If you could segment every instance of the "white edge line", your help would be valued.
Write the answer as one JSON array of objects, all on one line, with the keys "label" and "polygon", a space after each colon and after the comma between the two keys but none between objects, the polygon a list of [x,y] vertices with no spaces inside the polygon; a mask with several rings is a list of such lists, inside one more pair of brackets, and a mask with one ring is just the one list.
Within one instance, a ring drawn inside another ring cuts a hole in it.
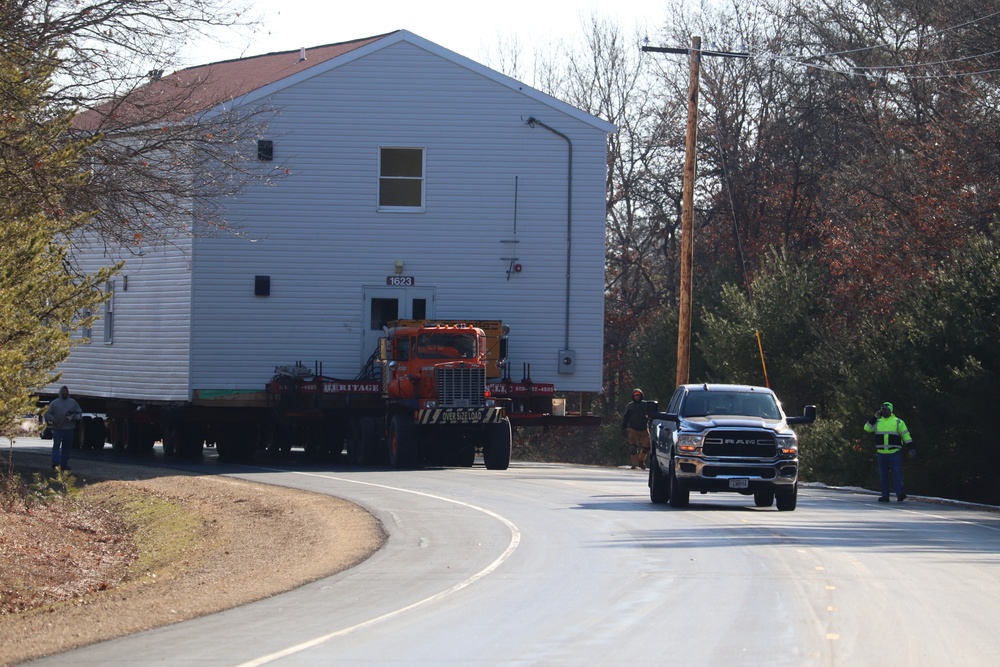
[{"label": "white edge line", "polygon": [[517,526],[504,517],[487,509],[465,502],[428,493],[373,483],[312,473],[296,472],[295,474],[375,487],[417,495],[460,505],[485,514],[503,523],[511,533],[511,540],[504,552],[484,569],[447,589],[406,606],[345,628],[317,637],[313,639],[255,659],[241,663],[236,667],[257,667],[320,645],[330,640],[376,624],[405,613],[419,607],[439,600],[461,590],[493,572],[507,560],[519,546],[521,534]]}]

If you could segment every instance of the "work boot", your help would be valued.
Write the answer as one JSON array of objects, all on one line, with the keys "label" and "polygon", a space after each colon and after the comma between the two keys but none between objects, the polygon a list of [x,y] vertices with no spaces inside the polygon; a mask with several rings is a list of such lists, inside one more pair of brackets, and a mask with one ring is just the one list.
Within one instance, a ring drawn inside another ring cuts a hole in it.
[{"label": "work boot", "polygon": [[878,502],[888,503],[890,499],[889,500],[889,496],[881,496],[878,498]]},{"label": "work boot", "polygon": [[901,494],[903,495],[898,496],[898,502],[903,502],[905,499],[906,501],[907,496],[906,494]]}]

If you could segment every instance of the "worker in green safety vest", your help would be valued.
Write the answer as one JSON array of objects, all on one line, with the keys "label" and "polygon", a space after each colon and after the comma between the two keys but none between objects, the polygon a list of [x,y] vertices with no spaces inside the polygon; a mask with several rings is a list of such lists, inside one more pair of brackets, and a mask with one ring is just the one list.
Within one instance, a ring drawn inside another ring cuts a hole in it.
[{"label": "worker in green safety vest", "polygon": [[914,461],[916,457],[916,448],[905,422],[894,414],[893,404],[885,401],[877,412],[864,426],[864,431],[875,434],[875,440],[879,473],[880,493],[879,502],[889,502],[890,486],[890,472],[892,476],[893,488],[900,503],[906,499],[903,476],[901,450],[905,447],[908,451],[908,457]]}]

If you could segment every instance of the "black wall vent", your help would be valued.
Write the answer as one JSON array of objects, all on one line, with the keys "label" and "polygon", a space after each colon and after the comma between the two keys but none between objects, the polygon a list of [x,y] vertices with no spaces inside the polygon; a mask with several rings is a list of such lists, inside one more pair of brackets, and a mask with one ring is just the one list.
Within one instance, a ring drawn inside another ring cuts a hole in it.
[{"label": "black wall vent", "polygon": [[270,296],[270,276],[264,275],[256,275],[254,283],[254,292],[256,296]]},{"label": "black wall vent", "polygon": [[257,141],[258,147],[257,146],[258,154],[258,160],[263,161],[273,161],[273,140],[264,140],[262,139]]}]

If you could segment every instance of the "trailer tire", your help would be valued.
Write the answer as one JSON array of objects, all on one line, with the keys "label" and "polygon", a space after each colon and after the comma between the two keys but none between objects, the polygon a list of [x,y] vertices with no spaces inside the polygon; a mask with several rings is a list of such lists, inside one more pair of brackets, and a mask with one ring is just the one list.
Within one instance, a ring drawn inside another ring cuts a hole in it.
[{"label": "trailer tire", "polygon": [[110,440],[112,445],[112,449],[117,453],[125,453],[126,447],[128,440],[128,436],[129,422],[127,418],[121,417],[114,417],[111,421],[111,436]]},{"label": "trailer tire", "polygon": [[93,420],[93,427],[91,431],[90,449],[97,451],[102,451],[105,447],[107,436],[107,426],[104,419],[96,416]]},{"label": "trailer tire", "polygon": [[133,419],[126,420],[127,427],[126,431],[127,437],[125,444],[125,453],[133,455],[145,455],[152,451],[155,443],[155,430],[152,424],[144,422],[140,422]]},{"label": "trailer tire", "polygon": [[254,461],[257,446],[258,434],[253,424],[245,424],[241,425],[233,424],[231,428],[218,435],[216,442],[217,451],[220,460],[226,462],[236,462],[245,463]]},{"label": "trailer tire", "polygon": [[350,434],[347,445],[347,461],[354,465],[372,465],[377,463],[378,455],[377,447],[378,443],[374,419],[370,417],[356,417],[351,419],[350,428]]},{"label": "trailer tire", "polygon": [[400,412],[393,417],[390,424],[389,439],[389,455],[391,468],[411,468],[416,466],[418,452],[417,439],[412,417],[408,413]]},{"label": "trailer tire", "polygon": [[504,419],[501,423],[490,425],[486,443],[483,450],[484,463],[487,469],[494,470],[504,470],[508,469],[511,457],[512,443],[511,425],[508,419]]}]

